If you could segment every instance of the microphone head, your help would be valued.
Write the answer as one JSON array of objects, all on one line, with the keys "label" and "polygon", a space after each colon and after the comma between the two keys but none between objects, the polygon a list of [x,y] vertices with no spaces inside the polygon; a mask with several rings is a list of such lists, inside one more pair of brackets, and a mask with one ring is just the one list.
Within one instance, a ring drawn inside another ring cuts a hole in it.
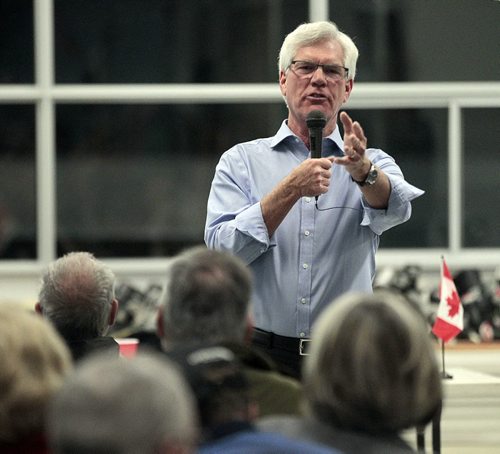
[{"label": "microphone head", "polygon": [[317,110],[312,110],[314,111],[309,112],[307,116],[306,121],[307,126],[309,129],[314,128],[319,128],[323,129],[325,127],[326,123],[326,118],[325,114],[321,111]]}]

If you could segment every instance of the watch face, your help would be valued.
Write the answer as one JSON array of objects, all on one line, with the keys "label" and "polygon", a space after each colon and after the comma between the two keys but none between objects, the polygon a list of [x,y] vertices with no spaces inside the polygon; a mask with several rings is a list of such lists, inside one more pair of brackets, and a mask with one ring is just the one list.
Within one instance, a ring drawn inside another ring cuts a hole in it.
[{"label": "watch face", "polygon": [[364,183],[367,185],[373,185],[375,182],[378,176],[378,170],[373,164],[366,178]]}]

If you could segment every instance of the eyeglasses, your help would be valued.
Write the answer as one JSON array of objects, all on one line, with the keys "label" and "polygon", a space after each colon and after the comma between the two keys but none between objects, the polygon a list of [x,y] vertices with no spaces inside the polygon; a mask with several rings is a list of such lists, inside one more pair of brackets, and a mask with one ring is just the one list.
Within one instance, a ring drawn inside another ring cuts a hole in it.
[{"label": "eyeglasses", "polygon": [[308,61],[300,61],[296,60],[291,62],[290,69],[298,76],[302,78],[310,76],[315,73],[319,66],[321,67],[326,78],[333,81],[339,81],[345,79],[347,80],[349,69],[338,65],[330,64],[320,64]]}]

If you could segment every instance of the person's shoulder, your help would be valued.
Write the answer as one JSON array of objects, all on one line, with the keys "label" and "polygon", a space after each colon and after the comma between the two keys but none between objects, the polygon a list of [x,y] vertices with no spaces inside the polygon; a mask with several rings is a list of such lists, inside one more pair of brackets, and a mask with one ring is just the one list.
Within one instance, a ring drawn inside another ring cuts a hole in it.
[{"label": "person's shoulder", "polygon": [[74,361],[79,361],[91,354],[99,352],[106,352],[118,356],[120,352],[119,349],[119,345],[113,337],[101,336],[95,338],[84,340],[67,340],[66,343],[70,350]]},{"label": "person's shoulder", "polygon": [[258,153],[271,149],[272,137],[266,137],[264,138],[256,138],[251,140],[240,142],[234,145],[223,153],[223,156],[231,157],[235,155],[247,154]]},{"label": "person's shoulder", "polygon": [[243,453],[262,454],[271,452],[274,454],[301,454],[305,453],[312,454],[333,454],[338,452],[330,447],[305,440],[299,440],[276,433],[264,432],[258,430],[240,432],[200,447],[199,453],[207,454],[224,452],[226,454],[238,454]]},{"label": "person's shoulder", "polygon": [[258,421],[257,424],[258,429],[266,432],[279,433],[288,436],[293,435],[300,436],[304,428],[306,427],[304,418],[296,415],[270,415],[261,417]]},{"label": "person's shoulder", "polygon": [[245,370],[249,377],[254,379],[255,381],[259,381],[266,382],[267,385],[272,386],[274,385],[278,387],[299,392],[302,390],[302,386],[299,381],[291,377],[286,376],[276,371],[270,370],[262,370],[251,367],[246,367]]},{"label": "person's shoulder", "polygon": [[347,454],[353,454],[361,452],[367,454],[377,454],[381,453],[394,454],[407,454],[414,453],[414,450],[402,439],[396,435],[390,436],[379,436],[361,432],[341,428],[326,423],[310,417],[301,417],[280,415],[278,416],[269,416],[261,418],[257,423],[258,429],[267,432],[284,434],[282,435],[308,441],[331,447]]},{"label": "person's shoulder", "polygon": [[245,365],[243,370],[250,386],[250,393],[253,399],[258,402],[261,416],[276,414],[289,414],[293,415],[302,414],[303,391],[300,382],[290,377],[287,377],[274,370],[256,368],[251,366]]}]

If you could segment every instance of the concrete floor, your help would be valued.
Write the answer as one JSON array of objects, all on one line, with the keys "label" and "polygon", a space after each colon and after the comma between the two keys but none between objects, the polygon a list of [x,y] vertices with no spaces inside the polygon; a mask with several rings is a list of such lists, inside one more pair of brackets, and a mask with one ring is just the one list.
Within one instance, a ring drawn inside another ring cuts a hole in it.
[{"label": "concrete floor", "polygon": [[[461,342],[446,347],[445,354],[445,369],[453,378],[444,380],[445,392],[445,399],[441,422],[441,454],[500,454],[500,342],[475,345]],[[432,453],[432,442],[431,425],[425,432],[426,453]],[[416,438],[415,431],[409,431],[403,436],[416,447]],[[436,352],[441,363],[441,350]]]}]

